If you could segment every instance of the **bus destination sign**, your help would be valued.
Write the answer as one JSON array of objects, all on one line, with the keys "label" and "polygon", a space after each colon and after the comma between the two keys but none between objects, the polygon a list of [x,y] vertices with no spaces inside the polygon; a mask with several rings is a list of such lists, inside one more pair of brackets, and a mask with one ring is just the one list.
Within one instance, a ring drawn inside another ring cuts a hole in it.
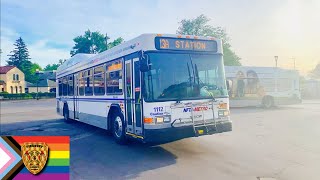
[{"label": "bus destination sign", "polygon": [[156,37],[155,40],[155,45],[156,49],[161,50],[170,50],[189,51],[196,51],[217,52],[217,42],[213,40],[208,40],[188,39],[176,38],[166,37]]}]

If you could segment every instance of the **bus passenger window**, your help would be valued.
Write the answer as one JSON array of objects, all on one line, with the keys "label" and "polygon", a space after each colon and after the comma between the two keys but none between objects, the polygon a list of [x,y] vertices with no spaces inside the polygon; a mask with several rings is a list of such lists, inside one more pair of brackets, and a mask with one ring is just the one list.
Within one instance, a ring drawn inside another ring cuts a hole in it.
[{"label": "bus passenger window", "polygon": [[122,80],[122,58],[121,60],[115,61],[111,63],[106,66],[106,80],[107,90],[107,94],[122,94],[123,85]]},{"label": "bus passenger window", "polygon": [[62,89],[62,83],[61,79],[59,79],[58,84],[59,84],[58,88],[59,96],[62,96],[62,91],[63,87]]},{"label": "bus passenger window", "polygon": [[88,70],[86,74],[86,77],[84,78],[85,80],[85,94],[86,96],[90,96],[93,95],[93,80],[91,70]]},{"label": "bus passenger window", "polygon": [[84,96],[84,91],[85,83],[85,79],[83,78],[83,74],[85,73],[82,72],[80,73],[79,74],[79,84],[78,82],[79,86],[79,94],[80,96]]},{"label": "bus passenger window", "polygon": [[68,88],[68,94],[69,96],[73,96],[74,94],[73,79],[73,75],[71,75],[70,77],[69,75]]},{"label": "bus passenger window", "polygon": [[67,77],[64,77],[62,81],[63,86],[62,90],[63,92],[63,96],[67,96],[68,94],[68,82]]},{"label": "bus passenger window", "polygon": [[94,95],[104,95],[105,93],[105,87],[104,72],[104,68],[103,66],[99,66],[94,69]]}]

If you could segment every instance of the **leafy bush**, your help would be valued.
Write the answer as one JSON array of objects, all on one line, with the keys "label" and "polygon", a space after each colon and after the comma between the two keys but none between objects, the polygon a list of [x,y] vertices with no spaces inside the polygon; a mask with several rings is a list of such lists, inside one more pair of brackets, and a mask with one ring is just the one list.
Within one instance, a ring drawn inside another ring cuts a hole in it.
[{"label": "leafy bush", "polygon": [[2,98],[5,99],[14,100],[21,99],[36,99],[38,95],[38,97],[39,99],[44,98],[54,98],[56,95],[56,93],[41,93],[39,92],[37,96],[37,93],[28,93],[12,94],[4,93],[0,93],[0,96],[4,97]]}]

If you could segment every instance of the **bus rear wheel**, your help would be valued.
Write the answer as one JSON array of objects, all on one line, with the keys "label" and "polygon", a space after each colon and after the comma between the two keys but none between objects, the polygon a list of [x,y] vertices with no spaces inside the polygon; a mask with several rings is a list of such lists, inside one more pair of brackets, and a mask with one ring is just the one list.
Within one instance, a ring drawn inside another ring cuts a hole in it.
[{"label": "bus rear wheel", "polygon": [[112,132],[116,142],[119,144],[124,144],[126,143],[126,139],[125,128],[124,118],[122,114],[118,112],[114,114],[112,124]]},{"label": "bus rear wheel", "polygon": [[263,107],[268,109],[274,106],[274,101],[272,97],[271,96],[267,96],[263,98],[262,103]]}]

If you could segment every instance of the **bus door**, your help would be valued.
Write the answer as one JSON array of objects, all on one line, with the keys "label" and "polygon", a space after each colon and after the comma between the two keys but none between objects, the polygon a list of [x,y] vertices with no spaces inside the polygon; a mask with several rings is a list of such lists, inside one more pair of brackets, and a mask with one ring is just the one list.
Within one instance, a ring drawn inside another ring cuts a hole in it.
[{"label": "bus door", "polygon": [[73,99],[74,105],[74,119],[79,119],[79,99],[78,101],[79,95],[79,85],[78,74],[74,74],[74,79],[73,77],[74,83],[74,95]]},{"label": "bus door", "polygon": [[134,68],[133,66],[134,71],[133,75],[134,75],[133,87],[134,103],[134,110],[135,114],[134,116],[135,134],[140,135],[142,135],[142,112],[141,91],[141,83],[140,78],[141,80],[140,73],[141,75],[140,69],[140,65],[139,58],[138,58],[133,59]]},{"label": "bus door", "polygon": [[134,58],[136,59],[126,61],[125,64],[125,92],[126,112],[126,116],[127,132],[129,132],[138,135],[142,135],[141,103],[140,84],[140,75],[139,62],[139,58]]}]

